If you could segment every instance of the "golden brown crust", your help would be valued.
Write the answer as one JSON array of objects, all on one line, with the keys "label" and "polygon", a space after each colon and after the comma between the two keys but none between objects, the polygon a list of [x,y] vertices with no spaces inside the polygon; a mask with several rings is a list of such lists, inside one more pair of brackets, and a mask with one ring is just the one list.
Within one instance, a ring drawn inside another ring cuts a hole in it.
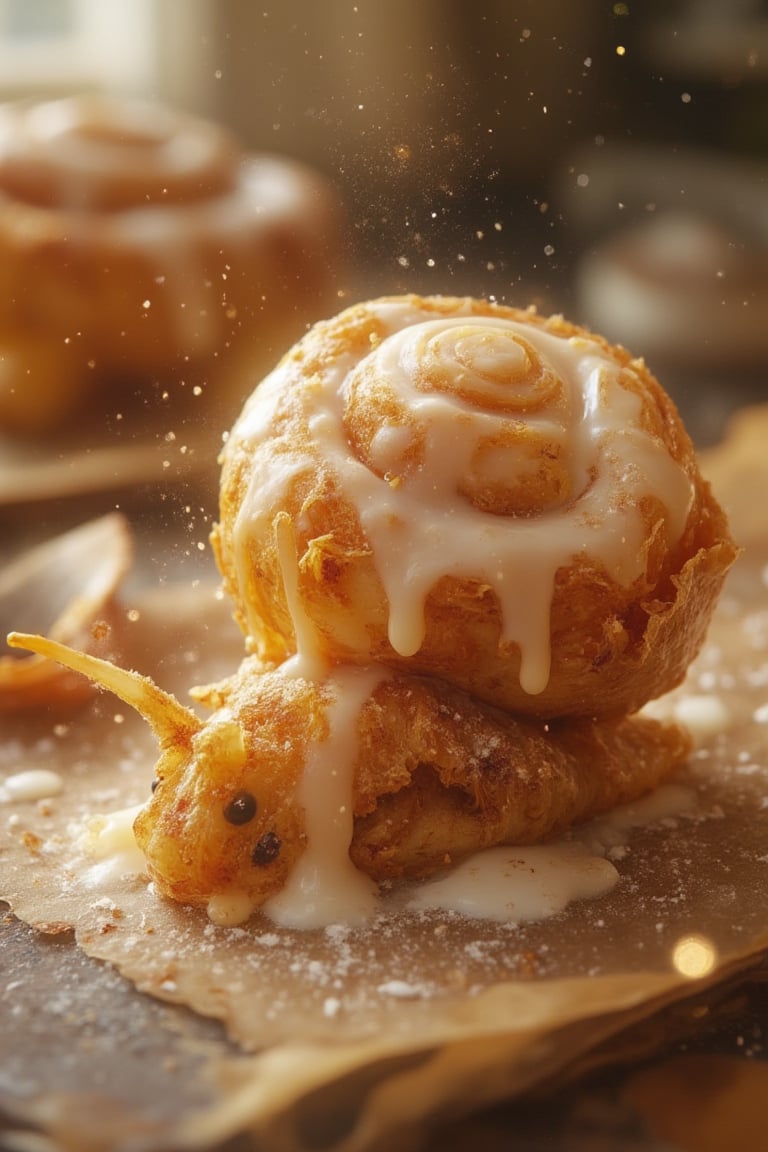
[{"label": "golden brown crust", "polygon": [[[643,570],[626,588],[594,557],[578,558],[557,572],[551,610],[552,668],[548,688],[534,697],[520,689],[520,654],[516,644],[503,645],[501,608],[493,589],[482,581],[446,576],[433,587],[426,600],[426,636],[417,654],[401,658],[387,639],[388,605],[374,557],[355,508],[342,491],[331,465],[312,445],[305,406],[318,376],[341,362],[354,365],[382,338],[382,324],[373,304],[361,304],[318,326],[283,359],[285,390],[276,398],[267,437],[257,444],[245,433],[249,408],[234,429],[223,454],[220,521],[212,541],[237,618],[255,652],[277,662],[292,652],[295,643],[271,524],[278,511],[287,511],[297,526],[302,605],[317,628],[322,651],[332,661],[374,661],[441,678],[506,709],[546,716],[622,714],[677,685],[698,648],[725,575],[736,554],[723,513],[699,473],[694,450],[673,403],[641,360],[557,316],[548,318],[486,302],[460,299],[407,297],[403,301],[426,319],[464,313],[511,319],[560,336],[590,339],[616,363],[623,387],[640,398],[642,422],[689,479],[694,497],[681,537],[670,544],[663,531],[663,511],[652,498],[640,503],[645,527]],[[264,531],[250,534],[246,562],[236,563],[236,523],[255,470],[292,469],[292,481],[275,505],[260,510]],[[532,482],[531,514],[536,515],[552,486],[559,493],[560,463],[549,460]],[[365,447],[373,431],[356,420],[348,437]],[[485,490],[481,498],[487,510],[495,495]],[[503,502],[497,514],[509,514]]]}]

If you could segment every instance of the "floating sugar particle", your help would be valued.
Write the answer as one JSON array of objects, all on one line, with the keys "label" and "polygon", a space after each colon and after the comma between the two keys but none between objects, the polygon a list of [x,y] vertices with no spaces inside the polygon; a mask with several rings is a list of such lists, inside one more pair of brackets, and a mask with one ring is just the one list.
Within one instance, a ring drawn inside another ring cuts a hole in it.
[{"label": "floating sugar particle", "polygon": [[685,104],[690,104],[692,100],[691,94],[687,92],[681,93],[681,101]]}]

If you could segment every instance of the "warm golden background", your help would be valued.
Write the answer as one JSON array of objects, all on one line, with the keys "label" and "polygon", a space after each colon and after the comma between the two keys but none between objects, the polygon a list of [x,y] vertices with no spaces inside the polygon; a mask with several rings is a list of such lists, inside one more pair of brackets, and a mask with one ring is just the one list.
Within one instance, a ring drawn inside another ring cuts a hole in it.
[{"label": "warm golden background", "polygon": [[[700,442],[716,439],[728,410],[762,393],[768,346],[762,319],[768,294],[767,218],[768,130],[768,5],[762,0],[478,0],[357,0],[263,0],[6,0],[0,6],[0,97],[46,96],[98,87],[155,97],[231,126],[246,148],[300,158],[329,175],[348,209],[346,297],[405,289],[490,294],[517,305],[534,301],[605,330],[648,358],[685,409]],[[685,318],[677,339],[639,322],[636,308],[596,297],[590,259],[633,224],[647,230],[638,243],[658,261],[654,274],[681,286],[677,297],[702,300]]]}]

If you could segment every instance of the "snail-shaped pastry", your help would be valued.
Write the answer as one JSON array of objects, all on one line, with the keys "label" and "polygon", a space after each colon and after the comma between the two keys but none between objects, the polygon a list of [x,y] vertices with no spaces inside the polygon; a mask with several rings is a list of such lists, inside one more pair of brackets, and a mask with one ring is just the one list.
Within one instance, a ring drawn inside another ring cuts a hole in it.
[{"label": "snail-shaped pastry", "polygon": [[641,360],[564,321],[468,299],[406,297],[365,303],[313,328],[252,396],[228,439],[223,456],[220,524],[213,536],[219,564],[249,647],[267,661],[281,661],[296,650],[273,522],[282,513],[294,522],[299,559],[297,594],[322,655],[333,663],[374,661],[443,679],[507,710],[540,716],[599,716],[631,712],[679,683],[700,644],[734,550],[723,514],[699,474],[693,448],[673,404]]},{"label": "snail-shaped pastry", "polygon": [[313,925],[362,916],[373,907],[375,881],[423,877],[490,845],[536,842],[653,788],[687,753],[691,743],[681,728],[629,713],[679,680],[701,641],[714,600],[735,553],[723,515],[699,476],[692,448],[670,401],[640,362],[565,323],[469,300],[405,298],[371,302],[314,328],[254,393],[226,445],[216,546],[225,581],[253,652],[230,679],[193,693],[213,711],[206,722],[144,678],[37,636],[12,635],[9,642],[51,656],[109,688],[147,717],[162,744],[154,791],[133,826],[157,890],[176,901],[205,906],[218,922],[237,923],[261,905],[285,923]]},{"label": "snail-shaped pastry", "polygon": [[322,179],[291,162],[268,156],[243,156],[236,142],[219,126],[168,109],[123,98],[90,95],[49,102],[5,105],[0,115],[0,428],[48,429],[85,397],[118,384],[211,368],[235,351],[262,341],[278,348],[297,334],[330,292],[328,243],[336,230],[337,204]]}]

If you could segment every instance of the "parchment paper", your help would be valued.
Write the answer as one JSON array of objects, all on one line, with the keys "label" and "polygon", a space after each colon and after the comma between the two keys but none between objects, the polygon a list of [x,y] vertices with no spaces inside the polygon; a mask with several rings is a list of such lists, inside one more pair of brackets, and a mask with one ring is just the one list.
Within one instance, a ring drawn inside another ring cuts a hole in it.
[{"label": "parchment paper", "polygon": [[[499,927],[435,913],[387,915],[365,929],[296,934],[257,918],[241,929],[214,928],[202,913],[163,904],[139,878],[102,877],[88,889],[73,854],[71,829],[83,813],[138,804],[147,795],[154,758],[153,737],[120,705],[104,694],[62,726],[37,715],[6,725],[0,747],[0,772],[10,774],[25,766],[53,767],[67,779],[61,795],[51,800],[0,809],[0,891],[18,919],[49,935],[34,940],[13,920],[0,937],[10,940],[3,1007],[10,1017],[32,987],[37,995],[38,1049],[57,1041],[55,1013],[35,972],[55,955],[86,965],[99,1004],[92,1049],[110,1037],[123,1042],[131,1075],[93,1079],[80,1043],[72,1046],[68,1075],[41,1061],[3,1059],[0,1106],[47,1137],[46,1147],[89,1149],[207,1148],[241,1133],[258,1134],[259,1148],[360,1150],[416,1143],[423,1126],[532,1089],[635,1023],[678,1001],[702,995],[760,964],[768,943],[768,533],[754,513],[754,466],[749,487],[727,489],[735,535],[747,545],[727,585],[708,643],[676,700],[716,698],[728,721],[701,741],[681,779],[697,796],[694,809],[633,833],[614,861],[622,877],[615,891],[601,899],[573,904],[562,915],[538,924]],[[211,587],[170,589],[126,605],[123,645],[128,661],[176,692],[231,671],[240,657],[240,639]],[[721,478],[744,466],[739,439],[712,461]],[[71,1013],[83,1027],[82,985],[78,980]],[[137,1052],[132,1021],[140,1021],[146,1061]],[[65,927],[74,924],[77,947]]]}]

